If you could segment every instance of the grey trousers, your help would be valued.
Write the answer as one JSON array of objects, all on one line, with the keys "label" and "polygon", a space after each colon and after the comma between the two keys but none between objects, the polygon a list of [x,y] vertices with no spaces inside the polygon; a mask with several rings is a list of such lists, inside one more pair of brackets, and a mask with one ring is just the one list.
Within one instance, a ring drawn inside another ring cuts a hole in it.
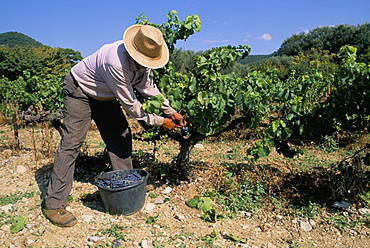
[{"label": "grey trousers", "polygon": [[65,78],[63,83],[64,105],[64,117],[62,129],[63,131],[61,140],[55,155],[53,170],[46,194],[44,207],[47,209],[55,209],[66,206],[67,199],[71,191],[75,167],[75,162],[91,124],[91,120],[94,120],[99,130],[101,136],[107,148],[112,165],[113,170],[124,169],[132,169],[132,163],[131,157],[132,149],[132,138],[130,129],[118,101],[99,101],[95,100],[83,93],[70,72]]}]

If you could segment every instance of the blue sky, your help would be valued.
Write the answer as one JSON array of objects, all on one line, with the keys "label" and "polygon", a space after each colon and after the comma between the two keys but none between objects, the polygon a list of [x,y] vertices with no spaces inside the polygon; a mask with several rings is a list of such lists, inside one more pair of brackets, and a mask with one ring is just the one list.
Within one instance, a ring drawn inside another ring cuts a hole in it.
[{"label": "blue sky", "polygon": [[343,24],[359,25],[370,21],[370,0],[364,0],[204,0],[130,0],[60,0],[0,0],[0,33],[11,31],[23,33],[48,46],[55,47],[69,48],[81,52],[84,57],[94,52],[102,45],[121,39],[124,31],[127,27],[135,23],[135,17],[143,13],[152,22],[159,24],[167,21],[166,14],[171,10],[176,10],[181,21],[188,15],[198,14],[202,22],[202,29],[190,37],[187,41],[178,43],[176,47],[186,50],[202,51],[215,47],[227,45],[250,45],[252,49],[251,54],[269,54],[277,50],[285,39],[295,33],[306,32],[320,26],[329,26]]}]

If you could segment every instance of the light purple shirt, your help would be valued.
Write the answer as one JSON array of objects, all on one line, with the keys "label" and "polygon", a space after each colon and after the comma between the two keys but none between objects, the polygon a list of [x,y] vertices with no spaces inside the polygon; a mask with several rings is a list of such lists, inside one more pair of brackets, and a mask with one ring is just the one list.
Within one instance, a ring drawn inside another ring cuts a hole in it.
[{"label": "light purple shirt", "polygon": [[[156,95],[162,95],[150,76],[150,68],[142,69],[138,68],[133,60],[129,55],[125,48],[122,40],[110,44],[106,44],[93,54],[87,57],[72,68],[72,73],[82,90],[88,95],[97,100],[102,101],[112,100],[117,98],[120,102],[124,110],[132,117],[138,120],[143,121],[148,125],[153,126],[162,126],[164,118],[158,115],[146,113],[142,108],[142,104],[138,100],[133,91],[134,87],[145,98]],[[168,100],[164,98],[165,100],[161,108],[164,114],[170,116],[176,112],[169,104]]]}]

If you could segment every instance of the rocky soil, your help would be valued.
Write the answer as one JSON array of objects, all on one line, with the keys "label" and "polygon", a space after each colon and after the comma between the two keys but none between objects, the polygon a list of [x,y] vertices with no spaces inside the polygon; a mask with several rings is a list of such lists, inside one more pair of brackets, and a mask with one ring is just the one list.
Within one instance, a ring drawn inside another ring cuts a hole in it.
[{"label": "rocky soil", "polygon": [[[149,180],[145,205],[140,211],[130,216],[117,216],[107,213],[99,195],[97,187],[93,185],[93,178],[101,172],[109,170],[109,165],[103,154],[104,149],[97,131],[91,130],[82,151],[83,155],[77,165],[71,200],[68,207],[78,218],[78,224],[70,228],[60,228],[53,225],[45,219],[40,210],[41,200],[45,192],[52,168],[53,155],[59,139],[58,134],[50,129],[43,127],[20,129],[20,137],[21,150],[16,154],[11,147],[13,140],[13,134],[9,125],[2,125],[0,129],[0,183],[1,187],[0,194],[0,247],[257,247],[369,247],[370,241],[369,223],[358,221],[356,225],[345,225],[346,221],[363,220],[363,216],[370,213],[368,209],[345,202],[337,202],[337,209],[329,206],[314,209],[320,212],[316,214],[295,214],[287,215],[283,209],[265,207],[255,211],[240,211],[234,219],[228,218],[213,223],[202,220],[202,211],[187,206],[184,202],[212,188],[218,187],[222,182],[221,160],[234,165],[245,163],[232,149],[236,146],[241,149],[246,146],[245,142],[215,140],[203,142],[192,153],[191,162],[195,167],[197,177],[191,182],[179,182],[174,179],[152,176]],[[167,165],[178,151],[178,145],[171,140],[162,140],[153,164],[153,144],[134,141],[135,166],[153,172],[150,166]],[[28,222],[20,232],[12,233],[10,219],[21,215],[27,217]],[[274,166],[280,171],[289,171],[290,165],[272,162],[270,166]],[[13,202],[5,201],[13,196],[20,196]],[[222,212],[222,206],[216,205],[217,212]]]}]

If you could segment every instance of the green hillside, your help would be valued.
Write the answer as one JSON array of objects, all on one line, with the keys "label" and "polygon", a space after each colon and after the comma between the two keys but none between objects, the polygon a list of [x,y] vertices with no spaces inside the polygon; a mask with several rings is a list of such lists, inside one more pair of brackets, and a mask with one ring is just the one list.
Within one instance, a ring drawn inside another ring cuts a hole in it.
[{"label": "green hillside", "polygon": [[256,62],[267,58],[272,57],[272,54],[268,55],[249,55],[245,58],[238,61],[239,63],[244,64],[248,64]]},{"label": "green hillside", "polygon": [[4,33],[1,33],[0,36],[0,46],[6,45],[10,47],[14,47],[16,45],[24,46],[39,47],[43,45],[43,44],[39,42],[28,36],[21,33],[15,32],[8,32]]}]

